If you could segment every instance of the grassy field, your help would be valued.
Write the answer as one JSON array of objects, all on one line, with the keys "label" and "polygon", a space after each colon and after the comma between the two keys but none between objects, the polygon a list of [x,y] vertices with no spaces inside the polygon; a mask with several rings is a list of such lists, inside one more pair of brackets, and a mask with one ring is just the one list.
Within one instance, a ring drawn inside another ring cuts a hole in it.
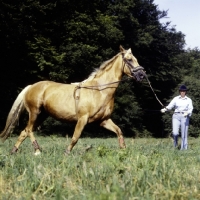
[{"label": "grassy field", "polygon": [[[171,139],[136,139],[126,138],[127,149],[123,150],[119,150],[116,138],[102,139],[96,138],[84,138],[80,139],[71,154],[67,157],[63,153],[67,144],[71,141],[63,137],[49,136],[51,137],[37,137],[38,142],[43,149],[42,155],[38,156],[33,156],[33,148],[28,139],[23,143],[18,153],[14,155],[8,155],[16,140],[15,137],[10,138],[4,143],[0,145],[0,199],[27,200],[32,199],[41,200],[53,199],[96,200],[152,200],[150,199],[163,200],[200,199],[200,139],[189,138],[189,149],[186,151],[182,151],[172,148],[172,143]],[[92,145],[91,149],[86,151],[87,145]]]}]

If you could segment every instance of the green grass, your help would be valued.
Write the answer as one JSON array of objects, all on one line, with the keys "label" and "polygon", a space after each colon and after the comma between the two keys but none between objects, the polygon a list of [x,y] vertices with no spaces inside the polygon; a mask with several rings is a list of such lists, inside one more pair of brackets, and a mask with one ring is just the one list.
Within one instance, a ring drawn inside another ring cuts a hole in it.
[{"label": "green grass", "polygon": [[[134,139],[126,138],[127,149],[121,151],[118,146],[117,138],[101,139],[81,138],[69,156],[64,156],[64,151],[70,140],[63,137],[49,136],[51,137],[37,137],[37,140],[43,150],[41,156],[33,156],[33,148],[29,139],[25,140],[17,154],[13,155],[8,155],[16,141],[15,137],[9,139],[4,143],[0,145],[0,199],[10,199],[25,200],[29,199],[44,200],[48,199],[101,200],[149,200],[154,199],[159,200],[164,199],[168,200],[195,199],[200,199],[200,151],[199,149],[200,139],[189,138],[189,149],[186,151],[181,151],[173,148],[171,139]],[[88,145],[92,145],[93,148],[86,152],[85,150]]]}]

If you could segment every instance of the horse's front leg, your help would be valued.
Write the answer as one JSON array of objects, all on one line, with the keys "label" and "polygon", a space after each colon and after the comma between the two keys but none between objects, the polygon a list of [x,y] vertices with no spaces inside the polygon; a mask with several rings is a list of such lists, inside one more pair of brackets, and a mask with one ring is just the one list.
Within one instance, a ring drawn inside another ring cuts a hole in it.
[{"label": "horse's front leg", "polygon": [[74,133],[70,144],[67,149],[65,153],[68,154],[69,154],[77,142],[81,134],[83,129],[87,123],[88,121],[88,115],[85,115],[79,118],[75,127]]},{"label": "horse's front leg", "polygon": [[116,133],[119,141],[119,144],[120,148],[126,148],[125,142],[124,139],[123,134],[120,128],[115,124],[114,123],[111,119],[107,119],[107,120],[102,121],[100,125],[101,126],[107,129]]}]

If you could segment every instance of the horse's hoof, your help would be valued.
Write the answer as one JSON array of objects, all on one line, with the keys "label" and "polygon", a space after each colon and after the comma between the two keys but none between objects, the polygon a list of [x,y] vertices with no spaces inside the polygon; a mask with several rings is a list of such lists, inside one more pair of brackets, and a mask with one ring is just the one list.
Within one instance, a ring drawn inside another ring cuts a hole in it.
[{"label": "horse's hoof", "polygon": [[38,150],[35,150],[37,151],[33,154],[36,156],[40,155],[42,153]]},{"label": "horse's hoof", "polygon": [[18,148],[14,146],[11,152],[10,153],[11,155],[17,153],[18,149]]},{"label": "horse's hoof", "polygon": [[125,144],[121,144],[123,145],[120,145],[120,149],[126,149],[126,145]]},{"label": "horse's hoof", "polygon": [[85,150],[85,152],[86,152],[93,148],[91,144],[90,146],[87,146]]},{"label": "horse's hoof", "polygon": [[67,156],[71,153],[70,152],[69,150],[66,150],[64,154]]}]

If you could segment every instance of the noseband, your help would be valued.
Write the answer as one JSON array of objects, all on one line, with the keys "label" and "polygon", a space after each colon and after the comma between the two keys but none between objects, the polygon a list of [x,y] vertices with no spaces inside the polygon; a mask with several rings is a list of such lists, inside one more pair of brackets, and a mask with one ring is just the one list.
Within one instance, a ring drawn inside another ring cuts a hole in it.
[{"label": "noseband", "polygon": [[135,80],[140,80],[142,76],[145,77],[146,77],[146,74],[143,70],[145,69],[141,66],[134,67],[130,61],[123,56],[125,55],[122,55],[123,60],[124,64],[123,65],[123,70],[126,64],[126,66],[127,66],[129,70],[131,75],[128,76],[133,77],[133,76],[137,79]]}]

